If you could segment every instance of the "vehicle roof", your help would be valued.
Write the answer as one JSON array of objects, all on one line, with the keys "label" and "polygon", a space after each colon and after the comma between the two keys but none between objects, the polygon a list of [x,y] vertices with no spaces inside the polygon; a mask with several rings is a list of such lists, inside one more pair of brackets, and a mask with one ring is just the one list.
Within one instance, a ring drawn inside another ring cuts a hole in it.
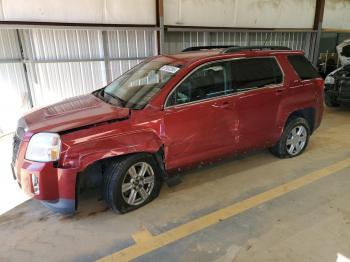
[{"label": "vehicle roof", "polygon": [[304,54],[304,51],[292,50],[246,50],[238,51],[227,53],[222,53],[223,48],[216,49],[182,52],[174,54],[168,55],[161,55],[157,57],[162,58],[166,58],[172,60],[171,64],[176,65],[183,65],[204,59],[220,59],[240,57],[244,57],[267,56],[273,56],[279,54],[284,54],[288,55],[295,54]]}]

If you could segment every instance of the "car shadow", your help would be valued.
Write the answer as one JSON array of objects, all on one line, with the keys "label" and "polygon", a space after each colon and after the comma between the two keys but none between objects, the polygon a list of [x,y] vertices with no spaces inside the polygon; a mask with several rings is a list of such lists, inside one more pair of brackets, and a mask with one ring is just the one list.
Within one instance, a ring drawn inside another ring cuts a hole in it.
[{"label": "car shadow", "polygon": [[[13,243],[18,243],[17,238],[25,238],[24,242],[28,245],[31,240],[43,241],[47,244],[54,246],[57,238],[62,239],[73,246],[78,237],[90,241],[85,248],[90,250],[89,259],[95,259],[124,248],[133,244],[132,234],[145,228],[155,235],[226,206],[231,203],[235,202],[264,191],[274,185],[269,183],[277,183],[287,179],[287,174],[279,172],[284,170],[278,167],[281,160],[273,156],[266,150],[260,150],[236,156],[230,157],[220,161],[185,171],[180,173],[183,183],[171,188],[163,186],[159,198],[144,207],[123,215],[117,215],[110,210],[101,198],[101,191],[97,189],[85,191],[79,198],[79,207],[75,215],[67,216],[54,213],[45,207],[38,201],[31,199],[21,204],[0,216],[0,241],[6,241],[6,234]],[[97,244],[98,251],[93,250],[91,242],[93,238],[100,239],[103,235],[105,245]],[[231,190],[229,196],[224,199],[218,196],[224,196],[227,189]],[[273,176],[268,170],[273,166],[277,167]],[[212,202],[203,201],[203,196],[212,197]],[[12,245],[3,246],[0,251],[6,252]],[[216,191],[207,190],[216,185]],[[271,181],[268,183],[263,183],[267,177]],[[290,163],[296,163],[299,159],[295,159]],[[257,180],[256,185],[250,182]],[[221,190],[220,186],[227,187]]]},{"label": "car shadow", "polygon": [[[97,189],[84,191],[79,198],[79,208],[74,216],[65,216],[51,212],[38,201],[31,199],[0,215],[0,241],[5,244],[0,249],[0,253],[6,254],[16,244],[25,246],[43,240],[46,248],[52,246],[52,253],[58,238],[72,246],[83,239],[85,250],[90,249],[83,254],[91,254],[88,260],[104,256],[133,244],[132,234],[145,228],[155,235],[165,231],[201,216],[265,191],[284,182],[303,175],[315,170],[315,163],[321,162],[320,167],[332,162],[332,152],[348,153],[345,151],[336,150],[338,145],[330,146],[326,139],[330,137],[336,142],[342,141],[340,133],[347,129],[334,130],[337,124],[345,125],[350,113],[349,107],[327,109],[333,112],[325,115],[328,124],[316,131],[315,138],[311,139],[310,144],[303,156],[287,160],[281,160],[273,156],[266,150],[259,150],[236,156],[229,157],[223,160],[203,165],[184,171],[179,174],[183,182],[177,186],[168,188],[165,184],[161,191],[159,198],[144,207],[124,215],[117,215],[110,210],[101,198],[101,191]],[[266,230],[274,224],[264,221],[263,225]],[[255,212],[261,215],[259,208]],[[341,117],[334,118],[335,113]],[[95,245],[92,240],[98,240]],[[254,218],[260,216],[250,216]]]},{"label": "car shadow", "polygon": [[[197,187],[207,183],[217,182],[229,176],[235,176],[240,173],[255,169],[262,170],[264,166],[281,160],[269,154],[268,150],[258,150],[229,157],[213,163],[209,163],[185,170],[179,173],[182,183],[170,188],[164,185],[160,194],[160,198],[170,198],[171,193],[177,193]],[[79,196],[78,210],[74,216],[66,216],[58,215],[62,220],[87,218],[97,216],[104,214],[113,214],[102,199],[100,189],[88,190]],[[0,222],[9,219],[16,218],[18,213],[24,213],[36,211],[37,215],[34,219],[41,221],[47,219],[43,216],[51,217],[57,215],[48,210],[37,201],[29,200],[7,212],[0,216]],[[350,115],[350,104],[335,108],[325,107],[326,112],[325,117],[329,123],[325,127],[321,125],[320,129],[316,131],[315,135],[321,135],[323,140],[327,138],[322,135],[337,125],[339,121],[343,121],[338,119],[348,118]],[[311,139],[306,154],[314,152],[322,147],[325,148],[330,146],[326,143],[322,144]],[[333,114],[341,115],[341,118],[334,119]]]},{"label": "car shadow", "polygon": [[340,106],[336,107],[331,107],[325,106],[325,110],[327,111],[338,112],[350,112],[350,103],[342,103]]},{"label": "car shadow", "polygon": [[[214,182],[229,176],[234,176],[236,173],[248,171],[249,169],[262,168],[263,166],[279,160],[271,155],[267,150],[260,150],[229,157],[222,160],[219,160],[212,163],[202,164],[180,172],[178,174],[183,182],[173,187],[169,187],[165,184],[164,184],[159,197],[167,197],[170,193],[179,192],[190,189],[193,187],[199,186],[205,183]],[[37,221],[45,221],[51,217],[59,217],[60,220],[70,220],[68,219],[78,220],[106,213],[112,213],[102,199],[101,189],[97,188],[95,189],[90,189],[79,195],[78,210],[74,215],[61,215],[52,212],[35,200],[31,199],[21,204],[5,213],[0,216],[0,224],[9,220],[20,219],[24,216],[22,215],[32,213],[34,209],[36,212],[28,217]]]},{"label": "car shadow", "polygon": [[222,179],[228,176],[233,176],[240,172],[244,172],[256,168],[260,168],[273,162],[278,161],[278,158],[273,156],[266,150],[253,150],[255,151],[246,152],[241,154],[228,157],[212,162],[199,165],[182,171],[178,174],[182,180],[182,183],[174,187],[169,188],[172,191],[179,191],[188,189],[194,186],[198,186],[205,183],[212,182]]}]

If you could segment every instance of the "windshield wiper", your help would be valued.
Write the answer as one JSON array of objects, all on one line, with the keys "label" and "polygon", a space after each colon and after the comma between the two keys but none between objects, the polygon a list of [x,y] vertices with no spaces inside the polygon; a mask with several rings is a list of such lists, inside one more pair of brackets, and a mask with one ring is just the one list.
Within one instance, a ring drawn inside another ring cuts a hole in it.
[{"label": "windshield wiper", "polygon": [[104,93],[104,89],[100,89],[100,90],[93,91],[92,94],[102,100],[105,101],[103,94]]},{"label": "windshield wiper", "polygon": [[[122,100],[115,96],[109,93],[107,93],[103,90],[105,89],[102,89],[92,92],[93,96],[94,95],[103,101],[109,104],[124,107],[123,104],[124,102]],[[106,98],[105,95],[106,94],[113,98],[113,99],[118,101],[118,103],[112,103],[111,100]]]},{"label": "windshield wiper", "polygon": [[126,103],[125,101],[118,97],[113,94],[106,92],[103,90],[103,96],[105,97],[106,94],[119,102],[120,106],[124,107]]}]

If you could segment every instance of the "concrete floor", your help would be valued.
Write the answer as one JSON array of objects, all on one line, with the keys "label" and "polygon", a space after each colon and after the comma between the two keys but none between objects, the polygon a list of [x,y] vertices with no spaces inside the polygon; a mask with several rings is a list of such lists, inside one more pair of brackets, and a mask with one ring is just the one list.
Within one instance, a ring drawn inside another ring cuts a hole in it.
[{"label": "concrete floor", "polygon": [[[107,209],[102,202],[96,201],[97,194],[92,193],[82,198],[79,211],[76,216],[68,217],[53,214],[36,201],[28,200],[8,211],[9,207],[24,201],[25,197],[12,179],[8,164],[10,160],[10,137],[0,138],[1,163],[0,192],[0,244],[0,261],[89,261],[101,258],[135,244],[133,235],[145,230],[154,236],[167,232],[200,217],[311,173],[350,157],[350,108],[339,109],[327,109],[321,128],[312,136],[308,149],[301,157],[285,160],[280,160],[270,155],[267,151],[255,152],[238,159],[232,159],[188,172],[183,177],[183,183],[173,188],[163,187],[159,198],[143,208],[124,215],[117,215]],[[333,174],[217,223],[179,240],[158,248],[137,258],[133,261],[221,261],[347,261],[350,256],[350,166]]]}]

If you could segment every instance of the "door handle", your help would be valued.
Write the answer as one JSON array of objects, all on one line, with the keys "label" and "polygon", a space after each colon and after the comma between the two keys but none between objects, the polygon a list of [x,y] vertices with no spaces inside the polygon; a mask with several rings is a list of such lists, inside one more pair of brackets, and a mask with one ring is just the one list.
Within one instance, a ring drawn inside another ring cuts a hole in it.
[{"label": "door handle", "polygon": [[286,90],[282,88],[276,90],[276,95],[280,95]]},{"label": "door handle", "polygon": [[212,107],[222,109],[226,109],[232,107],[234,105],[233,102],[224,102],[222,103],[216,103],[212,104]]},{"label": "door handle", "polygon": [[290,86],[293,87],[302,85],[302,84],[301,80],[297,79],[293,80],[292,79],[289,83]]}]

